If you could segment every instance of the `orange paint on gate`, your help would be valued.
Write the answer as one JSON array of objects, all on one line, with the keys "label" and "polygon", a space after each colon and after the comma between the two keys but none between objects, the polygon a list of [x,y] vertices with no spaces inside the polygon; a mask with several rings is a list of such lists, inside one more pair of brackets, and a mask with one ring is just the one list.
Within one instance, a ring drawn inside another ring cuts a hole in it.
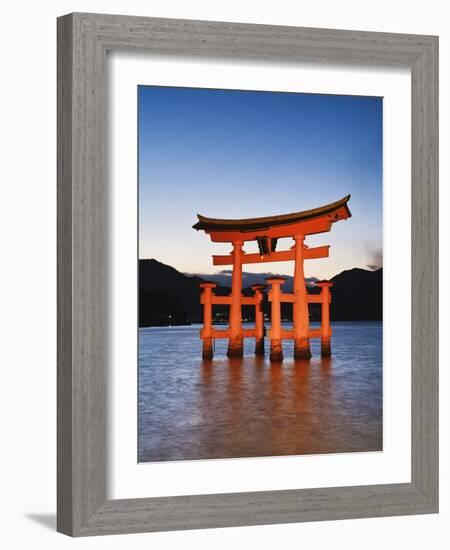
[{"label": "orange paint on gate", "polygon": [[316,283],[317,287],[321,288],[322,308],[322,315],[321,326],[322,330],[321,335],[321,356],[331,356],[331,331],[329,310],[329,306],[331,299],[330,289],[333,285],[333,283],[328,281],[321,281]]},{"label": "orange paint on gate", "polygon": [[201,301],[204,307],[204,327],[201,334],[201,338],[203,339],[203,351],[202,355],[203,359],[213,359],[213,338],[212,315],[212,308],[213,298],[212,289],[216,287],[216,283],[208,282],[200,283],[200,288],[202,288]]},{"label": "orange paint on gate", "polygon": [[[208,218],[198,214],[198,221],[192,228],[205,231],[213,242],[230,242],[233,248],[229,256],[213,256],[213,265],[233,265],[231,294],[225,297],[213,295],[214,283],[202,283],[201,303],[204,307],[204,327],[200,333],[203,343],[203,359],[213,358],[213,339],[218,338],[228,338],[228,357],[242,357],[244,338],[255,337],[255,354],[264,354],[264,320],[262,307],[264,286],[253,285],[254,297],[242,297],[242,266],[247,263],[259,263],[294,260],[293,294],[282,293],[281,287],[285,279],[276,276],[266,280],[272,286],[268,296],[271,303],[271,325],[269,336],[271,344],[270,359],[277,362],[283,359],[282,340],[294,339],[294,358],[307,359],[311,357],[310,338],[321,337],[321,356],[331,355],[331,332],[329,310],[331,282],[323,281],[316,284],[321,288],[320,296],[307,294],[303,263],[307,259],[328,257],[329,245],[310,249],[305,243],[306,236],[330,231],[333,223],[349,218],[351,214],[347,204],[350,199],[349,195],[339,201],[311,210],[276,216],[235,220]],[[221,303],[230,305],[229,327],[226,331],[213,329],[212,314],[212,305]],[[321,303],[322,321],[320,330],[311,330],[309,324],[308,303]],[[281,302],[293,303],[293,330],[284,330],[281,325]],[[255,305],[255,329],[242,329],[242,305]],[[276,251],[278,238],[291,237],[295,242],[289,251]],[[244,244],[249,241],[257,241],[260,254],[245,254]]]},{"label": "orange paint on gate", "polygon": [[255,284],[250,287],[254,291],[255,307],[255,355],[264,355],[265,350],[264,341],[264,333],[265,329],[264,324],[263,301],[264,296],[263,295],[264,285]]},{"label": "orange paint on gate", "polygon": [[269,284],[271,284],[271,289],[269,292],[269,300],[271,303],[271,328],[269,332],[269,337],[271,342],[270,357],[270,361],[280,361],[283,359],[282,340],[281,313],[281,285],[287,280],[282,277],[273,277],[266,279]]}]

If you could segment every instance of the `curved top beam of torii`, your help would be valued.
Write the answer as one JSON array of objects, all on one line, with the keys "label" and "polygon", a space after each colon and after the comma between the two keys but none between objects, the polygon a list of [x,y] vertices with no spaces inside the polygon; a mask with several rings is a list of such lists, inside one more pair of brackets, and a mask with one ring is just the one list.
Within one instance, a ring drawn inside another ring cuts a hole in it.
[{"label": "curved top beam of torii", "polygon": [[263,238],[270,238],[274,239],[292,236],[298,234],[307,235],[330,231],[332,223],[352,217],[347,204],[351,196],[348,195],[338,201],[313,209],[287,214],[256,218],[238,219],[225,219],[209,218],[198,214],[198,222],[192,227],[197,230],[203,230],[210,235],[212,241],[219,242],[248,241],[257,240]]}]

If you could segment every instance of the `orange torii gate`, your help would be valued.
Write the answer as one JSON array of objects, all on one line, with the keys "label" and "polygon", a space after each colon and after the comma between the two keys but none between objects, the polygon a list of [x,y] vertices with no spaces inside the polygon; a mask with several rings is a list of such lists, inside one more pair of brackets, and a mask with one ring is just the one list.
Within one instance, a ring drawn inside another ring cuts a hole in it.
[{"label": "orange torii gate", "polygon": [[[204,307],[204,326],[200,334],[203,341],[203,359],[213,358],[213,339],[218,338],[229,338],[227,356],[232,357],[242,357],[244,337],[255,337],[255,354],[264,354],[264,322],[262,309],[263,285],[253,285],[254,296],[247,297],[242,295],[242,265],[247,264],[294,260],[293,293],[283,293],[280,288],[285,281],[283,277],[271,277],[266,280],[272,286],[268,296],[271,303],[270,358],[273,362],[283,360],[282,339],[294,339],[294,358],[307,359],[311,357],[310,338],[321,338],[321,355],[331,355],[329,310],[331,282],[323,281],[316,284],[321,288],[321,295],[307,294],[304,272],[304,260],[329,257],[329,246],[310,248],[305,244],[305,236],[331,231],[332,223],[349,218],[351,214],[347,204],[350,198],[350,194],[339,201],[311,210],[276,216],[235,220],[207,218],[198,214],[198,222],[192,227],[208,234],[213,242],[230,242],[233,248],[229,255],[213,255],[213,265],[232,265],[232,286],[230,296],[217,296],[212,292],[217,284],[210,282],[202,283],[201,303]],[[216,304],[226,304],[230,306],[229,327],[225,330],[214,329],[212,321],[212,306]],[[320,303],[322,310],[322,324],[320,329],[309,329],[308,303]],[[291,302],[293,306],[293,330],[284,330],[281,325],[281,302]],[[242,305],[255,305],[255,328],[244,329],[242,325]],[[276,251],[278,238],[292,237],[295,244],[288,250]],[[259,253],[245,253],[243,247],[244,241],[257,241]]]}]

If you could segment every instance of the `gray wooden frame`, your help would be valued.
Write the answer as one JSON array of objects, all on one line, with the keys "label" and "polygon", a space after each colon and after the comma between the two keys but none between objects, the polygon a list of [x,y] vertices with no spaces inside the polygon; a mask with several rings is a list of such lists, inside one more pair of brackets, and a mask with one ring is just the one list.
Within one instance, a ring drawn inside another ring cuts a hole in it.
[{"label": "gray wooden frame", "polygon": [[[433,513],[438,511],[438,58],[438,37],[428,36],[364,32],[75,13],[58,18],[58,459],[58,531],[74,536],[281,523],[367,517]],[[107,283],[108,217],[108,184],[106,168],[106,51],[127,49],[141,52],[281,60],[410,67],[412,76],[412,483],[118,500],[107,500],[106,407],[108,320]]]}]

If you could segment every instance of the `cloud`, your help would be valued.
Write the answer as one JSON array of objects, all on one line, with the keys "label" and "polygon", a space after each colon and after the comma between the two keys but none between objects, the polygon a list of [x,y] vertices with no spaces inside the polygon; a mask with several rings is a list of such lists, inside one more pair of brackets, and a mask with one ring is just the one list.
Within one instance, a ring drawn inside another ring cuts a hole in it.
[{"label": "cloud", "polygon": [[367,254],[369,259],[369,263],[365,266],[369,269],[373,271],[378,269],[383,266],[383,251],[381,246],[377,246],[369,245],[367,248]]}]

